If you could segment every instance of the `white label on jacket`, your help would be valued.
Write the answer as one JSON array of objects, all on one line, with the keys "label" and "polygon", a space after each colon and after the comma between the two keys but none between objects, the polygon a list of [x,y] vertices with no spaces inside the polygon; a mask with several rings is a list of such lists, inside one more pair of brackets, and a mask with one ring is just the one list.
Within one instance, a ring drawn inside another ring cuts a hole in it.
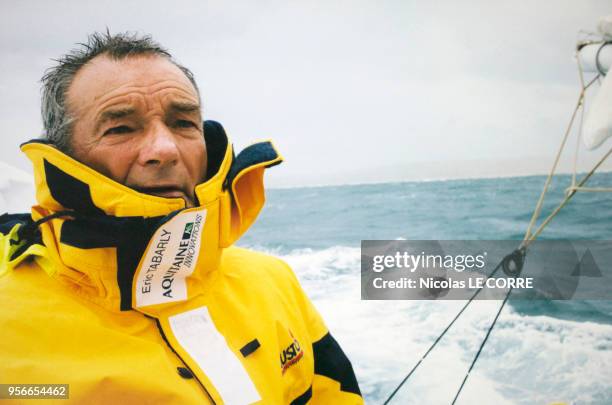
[{"label": "white label on jacket", "polygon": [[145,306],[183,300],[187,300],[186,278],[192,274],[197,264],[206,213],[204,208],[199,207],[181,212],[157,229],[150,241],[148,248],[137,270],[135,288],[136,307]]},{"label": "white label on jacket", "polygon": [[237,356],[231,351],[224,337],[215,326],[206,307],[201,307],[170,317],[169,321],[173,334],[178,342],[197,364],[210,380],[226,404],[236,404],[243,405],[259,401],[260,397],[252,381]]}]

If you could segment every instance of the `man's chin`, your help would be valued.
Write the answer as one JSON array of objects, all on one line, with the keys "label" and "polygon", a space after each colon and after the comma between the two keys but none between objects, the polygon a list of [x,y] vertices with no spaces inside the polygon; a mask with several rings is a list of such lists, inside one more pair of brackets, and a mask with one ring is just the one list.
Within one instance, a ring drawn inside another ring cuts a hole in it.
[{"label": "man's chin", "polygon": [[186,194],[181,191],[175,190],[170,190],[168,191],[143,191],[147,194],[165,198],[180,198],[186,200],[187,200]]},{"label": "man's chin", "polygon": [[196,206],[195,202],[195,198],[186,195],[183,191],[174,189],[164,190],[155,189],[149,188],[142,188],[132,187],[138,192],[158,197],[175,199],[180,198],[185,202],[185,207],[190,208]]},{"label": "man's chin", "polygon": [[183,200],[185,203],[185,207],[187,208],[191,208],[195,206],[195,204],[194,199],[189,197],[183,193],[181,192],[179,193],[151,193],[149,194],[164,198],[170,198],[175,199],[179,198]]},{"label": "man's chin", "polygon": [[185,208],[192,208],[196,206],[195,202],[191,199],[187,198],[183,198],[183,199],[185,203]]}]

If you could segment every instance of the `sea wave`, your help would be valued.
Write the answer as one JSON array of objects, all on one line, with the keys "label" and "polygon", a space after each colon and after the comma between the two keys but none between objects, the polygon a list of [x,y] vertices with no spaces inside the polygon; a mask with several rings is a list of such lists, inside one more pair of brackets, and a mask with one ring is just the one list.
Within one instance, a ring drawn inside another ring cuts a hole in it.
[{"label": "sea wave", "polygon": [[[268,249],[269,253],[279,256],[290,264],[326,321],[327,325],[351,359],[367,403],[382,403],[394,389],[464,304],[464,301],[361,301],[360,296],[360,249],[346,246],[334,246],[323,249],[297,249],[282,253],[282,249]],[[612,397],[612,367],[612,325],[564,320],[542,315],[522,315],[507,305],[457,403],[531,404],[556,402],[600,404],[608,403]],[[478,301],[473,303],[393,400],[395,404],[447,404],[451,402],[499,305],[500,301]]]}]

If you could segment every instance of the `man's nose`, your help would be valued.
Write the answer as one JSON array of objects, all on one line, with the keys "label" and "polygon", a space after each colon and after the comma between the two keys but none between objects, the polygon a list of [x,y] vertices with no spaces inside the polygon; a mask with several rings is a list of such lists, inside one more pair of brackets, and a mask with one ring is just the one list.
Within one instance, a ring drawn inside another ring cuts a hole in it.
[{"label": "man's nose", "polygon": [[171,130],[163,123],[155,123],[148,130],[143,140],[139,156],[140,165],[170,166],[177,163],[179,158],[179,152],[175,137]]}]

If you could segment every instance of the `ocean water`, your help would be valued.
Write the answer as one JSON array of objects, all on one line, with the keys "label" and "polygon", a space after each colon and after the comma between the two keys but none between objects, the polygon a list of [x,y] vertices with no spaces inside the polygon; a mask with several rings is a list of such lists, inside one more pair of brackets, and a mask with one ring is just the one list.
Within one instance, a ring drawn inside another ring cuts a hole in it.
[{"label": "ocean water", "polygon": [[[437,302],[417,301],[361,301],[360,296],[360,241],[366,239],[517,239],[522,238],[545,180],[544,175],[518,178],[435,181],[267,190],[267,204],[253,228],[240,240],[239,245],[266,251],[281,257],[291,264],[306,291],[322,314],[328,326],[351,360],[367,403],[382,403],[463,305],[462,301]],[[612,303],[608,301],[517,301],[509,300],[457,403],[462,404],[551,404],[557,402],[572,404],[612,404]],[[397,404],[450,404],[499,305],[500,301],[478,301],[473,303],[392,401]],[[591,239],[612,240],[612,193],[579,193],[542,234],[541,239]],[[542,211],[549,212],[560,200],[570,180],[570,176],[557,176]],[[589,186],[612,186],[612,173],[598,173],[589,182]]]}]

